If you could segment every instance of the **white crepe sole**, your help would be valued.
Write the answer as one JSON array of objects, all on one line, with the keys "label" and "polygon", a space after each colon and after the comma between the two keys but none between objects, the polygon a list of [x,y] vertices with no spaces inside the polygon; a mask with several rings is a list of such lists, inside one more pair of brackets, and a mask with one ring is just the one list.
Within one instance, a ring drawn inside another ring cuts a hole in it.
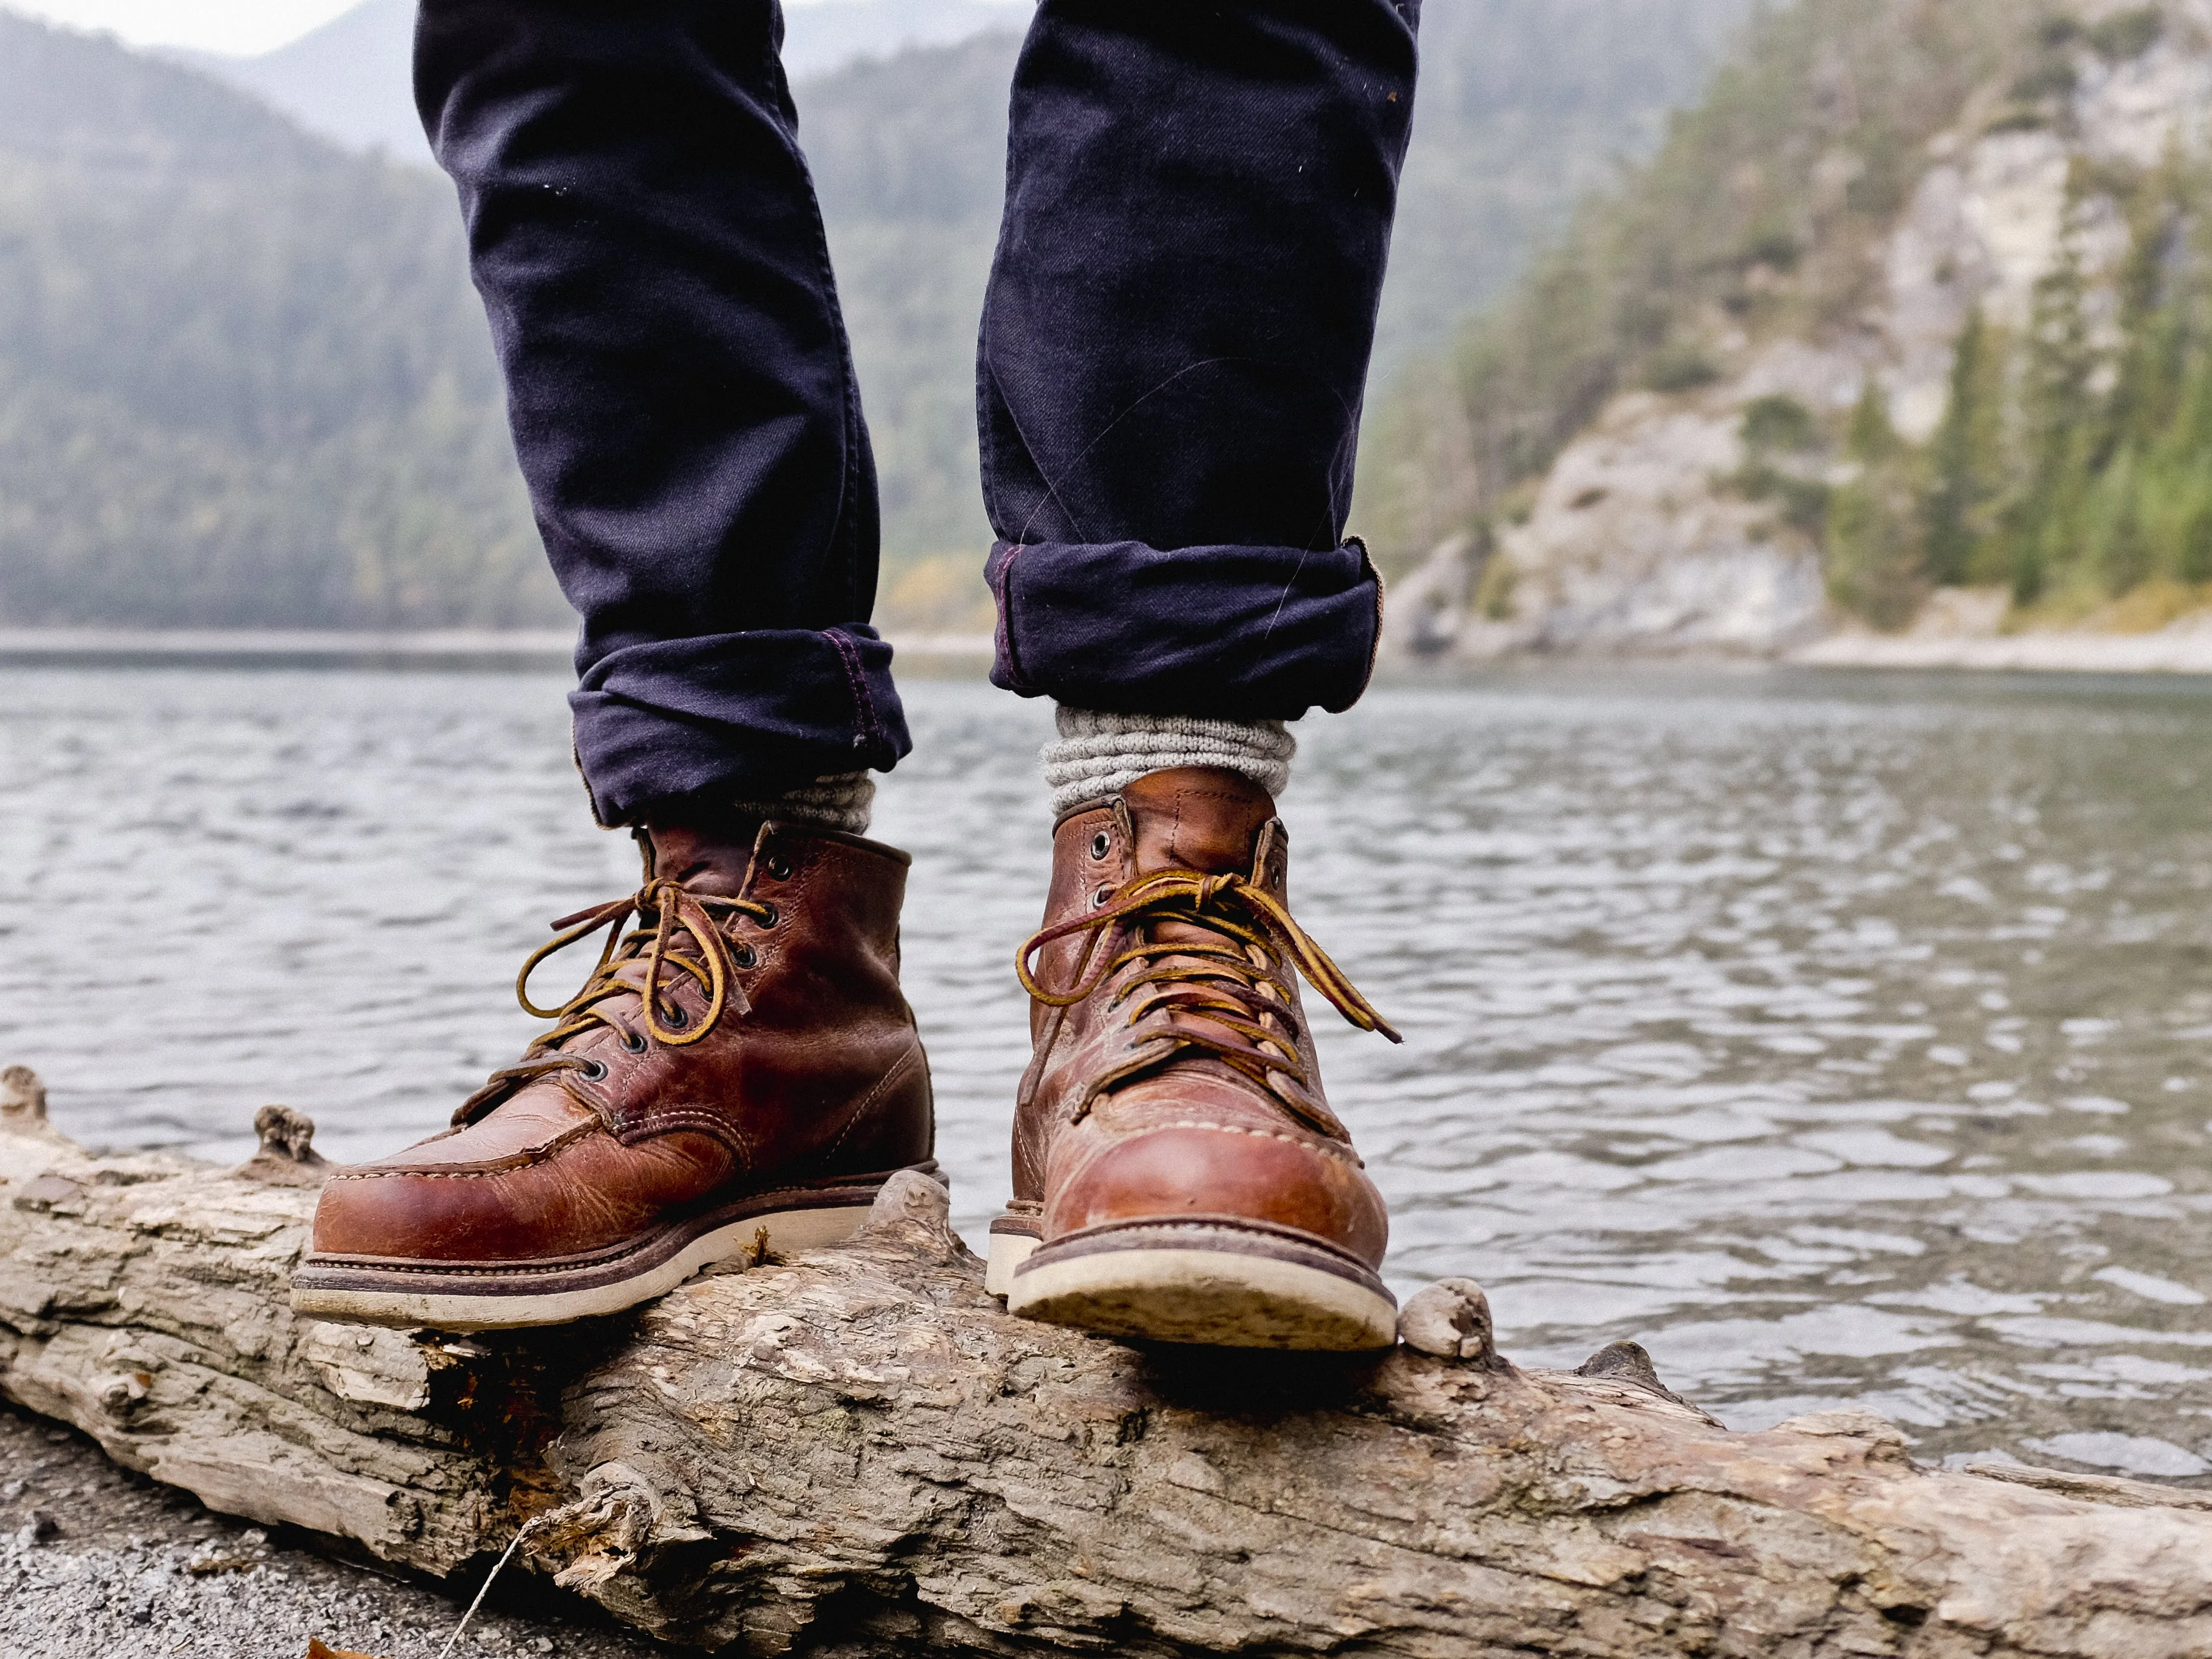
[{"label": "white crepe sole", "polygon": [[290,1294],[294,1312],[343,1322],[464,1332],[538,1327],[612,1314],[666,1293],[706,1267],[760,1249],[781,1255],[841,1243],[851,1237],[871,1213],[868,1205],[858,1205],[787,1211],[752,1216],[702,1235],[670,1258],[641,1274],[580,1289],[547,1292],[481,1295],[297,1287]]},{"label": "white crepe sole", "polygon": [[1110,1334],[1166,1342],[1285,1350],[1352,1352],[1389,1347],[1395,1343],[1397,1310],[1387,1297],[1334,1273],[1267,1256],[1195,1248],[1109,1249],[1029,1265],[1012,1279],[1007,1308],[1011,1314]]},{"label": "white crepe sole", "polygon": [[1015,1270],[1038,1249],[1042,1241],[1033,1235],[994,1232],[990,1235],[986,1279],[987,1293],[1005,1299],[1010,1295]]}]

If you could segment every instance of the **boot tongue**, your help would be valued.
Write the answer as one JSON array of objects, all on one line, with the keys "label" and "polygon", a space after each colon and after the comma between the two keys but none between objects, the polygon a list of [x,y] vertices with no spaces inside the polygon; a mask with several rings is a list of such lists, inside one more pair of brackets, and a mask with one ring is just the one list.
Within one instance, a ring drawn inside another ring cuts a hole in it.
[{"label": "boot tongue", "polygon": [[[1164,868],[1190,869],[1206,875],[1251,875],[1258,837],[1276,811],[1271,795],[1239,774],[1217,768],[1183,768],[1148,774],[1120,792],[1134,830],[1134,866],[1139,875]],[[1160,969],[1218,965],[1212,951],[1232,939],[1205,923],[1159,917],[1148,922],[1146,934],[1155,945],[1206,945],[1208,952],[1157,959]],[[1178,1009],[1167,1016],[1170,1024],[1206,1023],[1203,1011]],[[1199,988],[1186,984],[1175,989],[1177,1004],[1202,999]]]},{"label": "boot tongue", "polygon": [[653,850],[653,867],[656,877],[676,879],[690,890],[706,896],[732,897],[740,896],[750,864],[760,826],[758,819],[733,820],[712,824],[656,826],[648,830]]},{"label": "boot tongue", "polygon": [[1218,768],[1176,768],[1146,775],[1121,791],[1135,832],[1134,866],[1139,874],[1166,867],[1189,868],[1206,874],[1250,875],[1259,832],[1275,814],[1273,799],[1265,790],[1237,773]]}]

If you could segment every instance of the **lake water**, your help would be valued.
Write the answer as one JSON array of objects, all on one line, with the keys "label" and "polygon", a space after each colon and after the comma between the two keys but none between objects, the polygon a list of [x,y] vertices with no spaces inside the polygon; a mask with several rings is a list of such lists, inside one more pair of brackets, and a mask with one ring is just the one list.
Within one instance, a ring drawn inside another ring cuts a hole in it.
[{"label": "lake water", "polygon": [[[1523,1362],[1571,1364],[1617,1336],[1643,1340],[1671,1383],[1741,1427],[1850,1401],[1889,1414],[1929,1460],[1985,1455],[2212,1482],[2212,684],[1835,678],[1777,672],[1601,678],[1529,675],[1376,692],[1350,715],[1304,722],[1298,774],[1285,799],[1301,916],[1408,1040],[1398,1048],[1318,1018],[1331,1091],[1393,1206],[1395,1285],[1464,1273],[1489,1287],[1506,1349]],[[83,1141],[242,1156],[255,1107],[282,1099],[314,1115],[326,1152],[359,1158],[423,1135],[532,1031],[506,988],[547,921],[635,884],[630,843],[591,828],[568,759],[562,680],[546,673],[0,669],[0,1061],[27,1061],[49,1080],[58,1126]],[[1006,1119],[1026,1041],[1010,958],[1041,905],[1048,822],[1033,765],[1047,713],[973,683],[910,683],[917,754],[883,786],[876,832],[915,854],[906,972],[933,1054],[957,1213],[973,1238],[1004,1194]]]}]

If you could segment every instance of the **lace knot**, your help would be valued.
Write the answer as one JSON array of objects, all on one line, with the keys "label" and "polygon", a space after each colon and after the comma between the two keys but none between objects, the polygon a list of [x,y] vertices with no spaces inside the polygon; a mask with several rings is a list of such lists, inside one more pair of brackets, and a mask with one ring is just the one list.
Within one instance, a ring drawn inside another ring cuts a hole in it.
[{"label": "lace knot", "polygon": [[[1160,1034],[1175,1045],[1165,1054],[1196,1047],[1268,1087],[1270,1073],[1281,1073],[1303,1091],[1308,1086],[1286,993],[1268,970],[1271,953],[1277,951],[1354,1027],[1403,1040],[1272,893],[1243,876],[1169,867],[1133,878],[1104,905],[1042,929],[1024,944],[1015,963],[1020,981],[1031,998],[1049,1007],[1068,1007],[1086,1000],[1127,965],[1139,968],[1115,994],[1113,1002],[1132,1001],[1128,1021],[1132,1027],[1152,1014],[1187,1016]],[[1039,979],[1031,962],[1048,945],[1079,935],[1091,938],[1091,963],[1066,989],[1049,987]],[[1162,922],[1182,923],[1216,937],[1158,939],[1151,931]],[[1124,938],[1133,941],[1117,951],[1111,947]]]}]

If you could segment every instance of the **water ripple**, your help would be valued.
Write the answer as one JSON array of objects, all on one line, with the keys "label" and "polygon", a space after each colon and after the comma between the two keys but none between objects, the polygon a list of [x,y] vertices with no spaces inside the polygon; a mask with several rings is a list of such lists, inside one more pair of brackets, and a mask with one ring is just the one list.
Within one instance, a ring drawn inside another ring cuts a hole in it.
[{"label": "water ripple", "polygon": [[[1644,1340],[1672,1381],[1743,1426],[1856,1399],[1904,1424],[1929,1458],[2004,1451],[2035,1461],[2212,1482],[2212,826],[2205,809],[2212,705],[2203,689],[1765,674],[1500,679],[1376,693],[1350,716],[1308,721],[1286,807],[1301,915],[1408,1039],[1398,1048],[1328,1025],[1320,1035],[1332,1089],[1394,1206],[1394,1281],[1471,1273],[1490,1286],[1506,1344],[1534,1363],[1574,1363],[1615,1336]],[[546,920],[627,888],[635,872],[628,842],[590,828],[568,761],[559,683],[541,675],[46,670],[0,672],[0,1052],[46,1074],[62,1126],[82,1139],[239,1155],[253,1107],[280,1097],[313,1113],[334,1155],[365,1156],[424,1133],[532,1030],[504,988]],[[918,752],[883,788],[877,832],[915,853],[905,969],[931,1050],[959,1221],[975,1231],[1004,1194],[1007,1107],[1027,1047],[1011,954],[1041,906],[1048,823],[1033,764],[1047,712],[965,683],[909,685]]]}]

